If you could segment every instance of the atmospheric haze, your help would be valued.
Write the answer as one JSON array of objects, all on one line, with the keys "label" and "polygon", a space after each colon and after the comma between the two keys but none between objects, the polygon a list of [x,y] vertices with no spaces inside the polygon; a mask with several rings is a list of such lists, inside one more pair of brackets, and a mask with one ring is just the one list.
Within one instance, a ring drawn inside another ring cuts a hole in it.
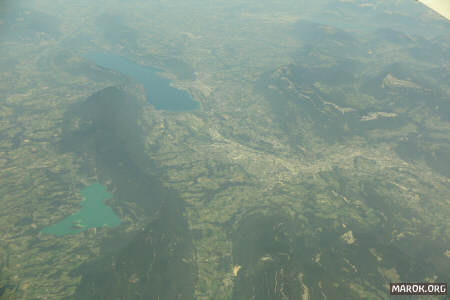
[{"label": "atmospheric haze", "polygon": [[389,299],[390,282],[443,283],[450,279],[450,21],[417,0],[326,0],[310,1],[126,0],[0,1],[0,299],[67,299],[244,300]]}]

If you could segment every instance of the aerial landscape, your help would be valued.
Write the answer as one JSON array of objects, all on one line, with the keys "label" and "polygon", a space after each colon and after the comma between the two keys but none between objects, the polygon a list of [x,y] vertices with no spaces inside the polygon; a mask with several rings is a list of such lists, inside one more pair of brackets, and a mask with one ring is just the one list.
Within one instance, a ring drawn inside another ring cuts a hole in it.
[{"label": "aerial landscape", "polygon": [[[61,299],[242,300],[389,299],[390,282],[450,282],[450,21],[414,0],[286,0],[280,1],[146,0],[29,0],[25,1],[0,1],[0,299]],[[426,295],[403,299],[431,299]]]}]

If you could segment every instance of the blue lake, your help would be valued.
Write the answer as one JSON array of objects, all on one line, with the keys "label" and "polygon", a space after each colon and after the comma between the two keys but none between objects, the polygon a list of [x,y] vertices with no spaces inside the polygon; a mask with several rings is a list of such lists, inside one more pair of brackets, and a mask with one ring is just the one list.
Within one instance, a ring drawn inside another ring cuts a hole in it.
[{"label": "blue lake", "polygon": [[87,59],[90,60],[99,66],[119,72],[144,86],[146,93],[146,100],[156,108],[154,109],[173,111],[185,111],[194,110],[199,108],[199,103],[192,99],[191,95],[186,91],[177,89],[171,86],[170,85],[170,80],[160,76],[157,73],[162,71],[155,68],[140,65],[121,56],[109,53],[90,53],[83,56]]}]

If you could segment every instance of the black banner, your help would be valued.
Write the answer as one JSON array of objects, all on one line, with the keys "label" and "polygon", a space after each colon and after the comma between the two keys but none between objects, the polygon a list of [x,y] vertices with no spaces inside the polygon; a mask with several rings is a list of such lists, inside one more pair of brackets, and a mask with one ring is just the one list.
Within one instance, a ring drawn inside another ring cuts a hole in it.
[{"label": "black banner", "polygon": [[390,283],[390,295],[447,295],[447,283]]}]

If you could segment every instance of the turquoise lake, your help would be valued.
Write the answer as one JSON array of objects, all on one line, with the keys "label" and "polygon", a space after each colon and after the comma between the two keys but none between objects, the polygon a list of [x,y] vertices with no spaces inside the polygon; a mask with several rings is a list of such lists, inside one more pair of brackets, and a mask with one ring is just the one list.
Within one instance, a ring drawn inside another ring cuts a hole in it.
[{"label": "turquoise lake", "polygon": [[170,80],[160,76],[157,73],[162,71],[155,68],[140,65],[121,56],[109,53],[90,53],[83,56],[87,59],[90,60],[99,66],[119,72],[144,86],[146,93],[146,100],[158,110],[179,111],[185,111],[194,110],[199,108],[199,103],[192,99],[191,95],[186,91],[177,89],[171,86],[170,85]]},{"label": "turquoise lake", "polygon": [[104,204],[105,200],[112,198],[111,194],[107,192],[105,188],[97,183],[89,186],[80,191],[84,199],[81,204],[82,208],[76,213],[69,216],[57,223],[51,226],[45,227],[42,231],[43,234],[50,234],[58,236],[61,236],[69,234],[75,234],[88,229],[106,226],[113,227],[120,224],[120,220],[119,218],[110,207]]}]

